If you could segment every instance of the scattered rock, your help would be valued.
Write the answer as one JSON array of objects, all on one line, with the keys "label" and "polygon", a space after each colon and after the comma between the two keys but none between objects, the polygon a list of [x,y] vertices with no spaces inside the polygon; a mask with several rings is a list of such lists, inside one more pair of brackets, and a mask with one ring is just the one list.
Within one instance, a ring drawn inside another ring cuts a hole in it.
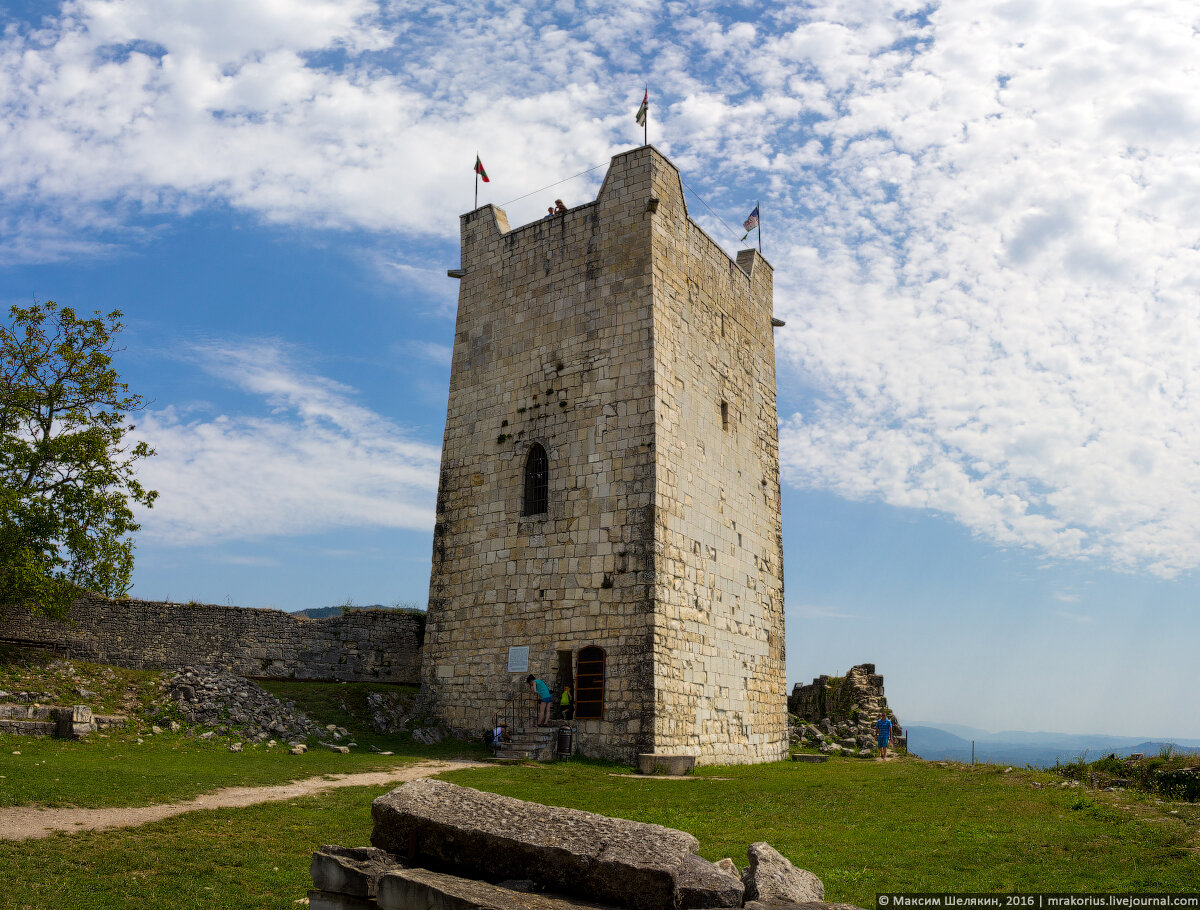
[{"label": "scattered rock", "polygon": [[289,750],[290,754],[296,755],[303,754],[307,751],[307,747],[304,744],[298,743],[290,746]]},{"label": "scattered rock", "polygon": [[[372,805],[373,828],[372,844],[413,862],[492,879],[536,879],[551,890],[639,910],[655,910],[676,905],[676,884],[686,857],[695,854],[699,844],[692,835],[655,825],[610,818],[577,810],[544,806],[430,779],[411,782],[375,800]],[[391,875],[380,884],[381,896]]]},{"label": "scattered rock", "polygon": [[738,868],[731,858],[723,858],[714,864],[728,874],[740,879],[741,874]]},{"label": "scattered rock", "polygon": [[166,679],[165,688],[172,698],[177,702],[187,722],[196,725],[221,728],[225,732],[253,741],[262,741],[273,735],[300,739],[318,735],[320,729],[293,705],[283,703],[254,683],[224,670],[210,667],[187,667],[173,673]]},{"label": "scattered rock", "polygon": [[522,880],[506,880],[498,883],[497,887],[503,888],[521,893],[534,894],[542,893],[544,890],[541,885],[532,880],[524,879]]},{"label": "scattered rock", "polygon": [[812,873],[796,867],[767,843],[757,842],[749,846],[747,853],[750,865],[742,875],[746,900],[806,902],[824,900],[824,884]]},{"label": "scattered rock", "polygon": [[161,734],[164,732],[163,728],[156,725],[152,725],[150,732],[155,735]]},{"label": "scattered rock", "polygon": [[586,909],[603,910],[595,905],[567,898],[525,894],[489,883],[421,869],[408,869],[387,874],[379,881],[378,906],[384,910],[399,910],[403,908],[440,908],[460,910],[467,908],[486,908],[490,910],[582,910]]},{"label": "scattered rock", "polygon": [[238,753],[243,752],[243,744],[240,742],[236,742],[231,744],[229,748],[229,752]]},{"label": "scattered rock", "polygon": [[349,747],[325,742],[320,742],[319,745],[333,752],[344,754],[348,754],[350,750]]},{"label": "scattered rock", "polygon": [[745,888],[739,877],[730,874],[716,865],[696,855],[685,856],[676,881],[676,892],[679,906],[695,908],[738,908],[742,906]]},{"label": "scattered rock", "polygon": [[199,738],[203,740],[207,740],[211,738],[215,735],[214,731],[208,731],[200,735]]},{"label": "scattered rock", "polygon": [[314,851],[310,865],[310,872],[315,888],[357,897],[374,898],[377,892],[379,880],[386,873],[404,868],[404,864],[394,855],[373,847],[347,848],[327,844]]}]

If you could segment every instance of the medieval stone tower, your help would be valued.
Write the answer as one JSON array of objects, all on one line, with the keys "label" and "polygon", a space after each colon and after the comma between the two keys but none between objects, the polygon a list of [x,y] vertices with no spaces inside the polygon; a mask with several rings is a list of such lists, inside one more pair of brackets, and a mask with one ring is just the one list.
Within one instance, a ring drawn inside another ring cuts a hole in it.
[{"label": "medieval stone tower", "polygon": [[567,682],[576,687],[578,742],[584,754],[630,760],[639,752],[691,754],[707,764],[779,760],[787,752],[783,582],[771,266],[753,249],[731,258],[688,217],[678,170],[651,146],[614,156],[597,200],[512,230],[502,210],[489,204],[461,217],[460,291],[438,497],[422,675],[425,703],[451,727],[483,731],[513,693],[528,707],[527,672],[539,675],[558,693]]}]

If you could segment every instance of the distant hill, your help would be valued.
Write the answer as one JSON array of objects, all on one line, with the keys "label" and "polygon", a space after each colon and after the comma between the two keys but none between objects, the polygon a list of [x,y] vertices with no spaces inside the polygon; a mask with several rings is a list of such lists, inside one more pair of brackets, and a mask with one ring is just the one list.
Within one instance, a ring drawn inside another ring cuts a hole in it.
[{"label": "distant hill", "polygon": [[1085,754],[1090,761],[1110,753],[1124,756],[1138,752],[1148,755],[1156,755],[1168,746],[1179,752],[1200,755],[1200,741],[1186,739],[1173,743],[1101,734],[1094,735],[1015,731],[1004,731],[997,733],[950,724],[936,726],[926,723],[906,724],[909,751],[927,760],[946,760],[970,762],[973,740],[975,761],[1022,766],[1047,767],[1059,762],[1071,762]]},{"label": "distant hill", "polygon": [[423,612],[414,607],[402,606],[387,606],[380,604],[368,605],[333,606],[318,608],[310,608],[291,612],[293,616],[314,619],[326,618],[340,615],[347,611],[374,610],[402,610],[412,612]]}]

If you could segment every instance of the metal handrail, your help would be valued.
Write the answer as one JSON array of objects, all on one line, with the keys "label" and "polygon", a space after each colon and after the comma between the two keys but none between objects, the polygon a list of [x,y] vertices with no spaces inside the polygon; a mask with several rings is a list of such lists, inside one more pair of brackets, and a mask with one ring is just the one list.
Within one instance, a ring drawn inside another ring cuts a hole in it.
[{"label": "metal handrail", "polygon": [[[522,716],[522,711],[519,705],[519,701],[526,693],[518,691],[508,697],[499,713],[499,717],[505,724],[510,734],[524,732],[525,726]],[[527,709],[524,720],[528,720],[531,727],[536,719],[536,712]]]}]

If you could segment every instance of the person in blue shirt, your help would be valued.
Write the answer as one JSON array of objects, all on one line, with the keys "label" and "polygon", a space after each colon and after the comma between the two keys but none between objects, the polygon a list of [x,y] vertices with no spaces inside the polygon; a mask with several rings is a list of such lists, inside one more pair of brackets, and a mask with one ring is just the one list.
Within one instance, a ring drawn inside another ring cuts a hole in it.
[{"label": "person in blue shirt", "polygon": [[875,723],[878,739],[878,744],[881,760],[886,760],[892,724],[885,711],[881,709],[879,720]]},{"label": "person in blue shirt", "polygon": [[527,684],[533,686],[539,700],[538,726],[548,725],[552,701],[550,689],[544,681],[531,674],[526,677]]}]

